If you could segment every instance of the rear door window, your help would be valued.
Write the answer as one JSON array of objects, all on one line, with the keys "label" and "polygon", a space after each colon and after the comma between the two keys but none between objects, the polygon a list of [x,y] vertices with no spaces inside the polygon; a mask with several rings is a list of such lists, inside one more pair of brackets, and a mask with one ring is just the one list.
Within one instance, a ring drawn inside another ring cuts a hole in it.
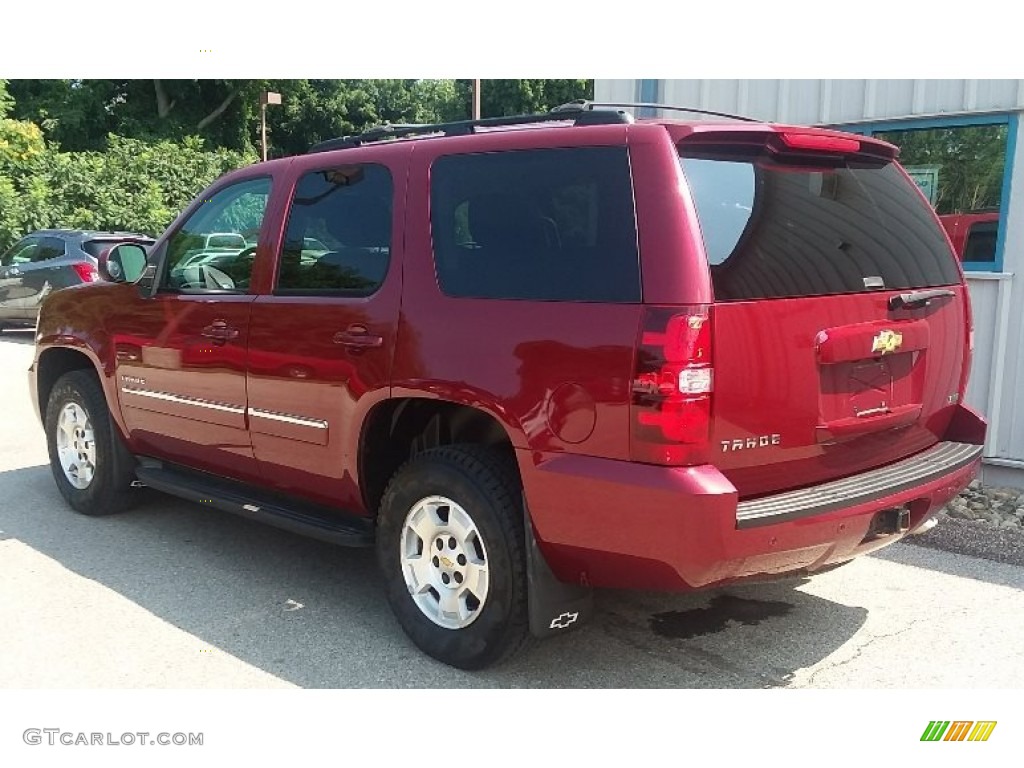
[{"label": "rear door window", "polygon": [[514,151],[444,156],[434,162],[431,173],[431,222],[438,283],[448,296],[562,301],[633,302],[640,301],[640,277],[631,179],[626,149],[619,146]]},{"label": "rear door window", "polygon": [[939,223],[915,187],[893,163],[849,161],[822,168],[777,164],[766,158],[740,158],[724,154],[681,157],[683,170],[694,198],[717,299],[724,301],[855,293],[881,289],[904,289],[956,284],[960,274]]},{"label": "rear door window", "polygon": [[280,294],[335,294],[349,296],[369,296],[383,284],[390,262],[393,209],[393,184],[390,171],[382,165],[366,164],[345,166],[306,173],[299,181],[293,199],[280,261],[276,292]]}]

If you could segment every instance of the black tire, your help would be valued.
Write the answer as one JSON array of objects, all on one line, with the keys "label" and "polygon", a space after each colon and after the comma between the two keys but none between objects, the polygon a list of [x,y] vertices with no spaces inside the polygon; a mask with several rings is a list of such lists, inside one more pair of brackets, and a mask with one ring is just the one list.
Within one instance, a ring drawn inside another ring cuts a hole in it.
[{"label": "black tire", "polygon": [[[45,425],[51,470],[60,493],[74,510],[85,515],[98,516],[119,512],[128,508],[133,498],[131,483],[135,478],[135,461],[125,445],[112,421],[102,389],[96,376],[91,371],[77,370],[68,373],[58,379],[50,393],[45,412]],[[92,430],[95,446],[95,467],[93,477],[85,488],[79,488],[72,484],[66,476],[58,457],[57,434],[60,412],[70,403],[75,403],[87,413]]]},{"label": "black tire", "polygon": [[[472,445],[457,445],[431,449],[412,458],[394,474],[383,496],[378,519],[377,557],[385,578],[389,603],[404,631],[420,649],[437,660],[458,668],[472,670],[499,663],[518,651],[528,639],[527,580],[521,485],[512,462],[490,449]],[[407,515],[422,498],[441,495],[461,506],[472,519],[485,547],[489,583],[487,595],[474,621],[463,628],[451,629],[438,625],[420,610],[406,585],[401,562],[401,536]]]}]

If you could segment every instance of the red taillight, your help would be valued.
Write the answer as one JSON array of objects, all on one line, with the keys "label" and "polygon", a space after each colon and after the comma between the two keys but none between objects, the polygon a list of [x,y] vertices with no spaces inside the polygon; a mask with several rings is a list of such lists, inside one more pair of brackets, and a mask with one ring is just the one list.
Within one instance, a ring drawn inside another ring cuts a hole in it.
[{"label": "red taillight", "polygon": [[92,282],[100,280],[96,267],[87,262],[79,262],[72,264],[72,267],[79,277],[84,282]]},{"label": "red taillight", "polygon": [[785,132],[779,134],[782,141],[788,148],[795,149],[844,153],[858,153],[861,148],[860,140],[842,137],[837,137],[813,133],[803,133]]},{"label": "red taillight", "polygon": [[670,464],[684,464],[692,456],[694,448],[706,446],[710,424],[713,383],[710,316],[707,305],[688,307],[661,308],[651,307],[645,309],[636,358],[636,369],[632,384],[633,454],[634,460]]}]

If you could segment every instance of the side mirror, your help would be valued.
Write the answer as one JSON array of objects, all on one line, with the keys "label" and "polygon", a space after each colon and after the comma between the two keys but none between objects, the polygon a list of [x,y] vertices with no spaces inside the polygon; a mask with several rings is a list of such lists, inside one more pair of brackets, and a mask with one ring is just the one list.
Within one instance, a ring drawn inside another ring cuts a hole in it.
[{"label": "side mirror", "polygon": [[111,248],[101,254],[98,258],[98,272],[102,278],[111,282],[122,282],[135,283],[144,272],[147,261],[147,255],[144,248],[134,243],[122,243]]}]

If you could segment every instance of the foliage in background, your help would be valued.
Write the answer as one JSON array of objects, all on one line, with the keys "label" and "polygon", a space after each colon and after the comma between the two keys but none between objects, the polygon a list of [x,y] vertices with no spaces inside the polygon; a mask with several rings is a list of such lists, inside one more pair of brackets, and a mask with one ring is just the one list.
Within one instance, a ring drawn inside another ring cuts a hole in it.
[{"label": "foliage in background", "polygon": [[594,81],[582,79],[520,79],[518,80],[483,80],[481,86],[481,112],[483,116],[502,116],[528,113],[545,112],[562,104],[578,99],[594,99]]},{"label": "foliage in background", "polygon": [[960,213],[989,209],[998,209],[1000,205],[1007,143],[1007,126],[1003,124],[879,132],[874,135],[900,147],[900,162],[906,166],[939,166],[938,191],[935,207],[939,214]]},{"label": "foliage in background", "polygon": [[[258,150],[260,108],[258,95],[266,89],[282,93],[283,105],[268,107],[268,125],[273,156],[301,153],[318,141],[360,131],[385,122],[398,123],[434,122],[466,118],[470,115],[471,80],[376,79],[372,80],[204,80],[12,80],[6,86],[14,102],[12,117],[37,123],[64,151],[103,150],[107,134],[150,140],[181,140],[193,134],[202,137],[209,145],[248,153]],[[593,98],[593,81],[578,79],[482,80],[482,114],[486,117],[543,111],[576,98]]]},{"label": "foliage in background", "polygon": [[10,96],[7,90],[7,80],[0,79],[0,119],[4,118],[13,106],[13,100]]},{"label": "foliage in background", "polygon": [[[114,228],[159,234],[201,189],[223,172],[257,160],[259,145],[260,92],[270,90],[282,93],[283,104],[267,108],[270,157],[300,154],[316,142],[386,123],[419,123],[467,119],[471,109],[471,81],[395,79],[359,80],[82,80],[0,80],[0,252],[31,230],[48,227]],[[485,117],[544,111],[573,99],[593,97],[593,80],[534,80],[482,80],[482,113]]]},{"label": "foliage in background", "polygon": [[4,250],[25,232],[25,212],[29,206],[26,202],[26,197],[36,185],[30,181],[35,169],[46,151],[42,131],[31,122],[0,118],[0,251]]},{"label": "foliage in background", "polygon": [[[254,161],[256,157],[223,149],[205,150],[202,139],[190,137],[181,142],[161,141],[153,143],[110,135],[106,152],[62,152],[51,146],[35,153],[28,162],[10,162],[0,153],[0,250],[5,249],[21,236],[34,230],[53,227],[68,228],[129,230],[158,235],[196,195],[199,191],[224,172]],[[0,134],[10,124],[18,122],[6,120]]]}]

